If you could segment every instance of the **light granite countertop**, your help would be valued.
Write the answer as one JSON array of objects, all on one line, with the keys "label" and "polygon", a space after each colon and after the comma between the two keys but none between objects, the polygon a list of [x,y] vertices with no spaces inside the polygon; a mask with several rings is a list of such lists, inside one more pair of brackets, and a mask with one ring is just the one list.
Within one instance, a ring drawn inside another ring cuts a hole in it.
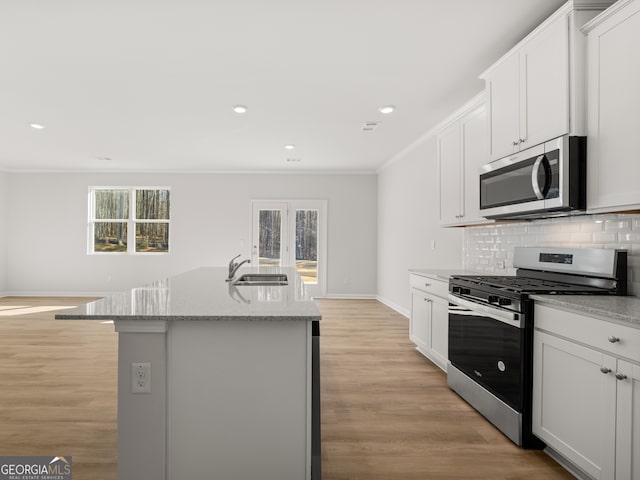
[{"label": "light granite countertop", "polygon": [[640,298],[633,296],[586,295],[532,295],[531,298],[538,302],[584,314],[596,316],[604,320],[636,328],[640,328]]},{"label": "light granite countertop", "polygon": [[102,320],[283,320],[316,321],[322,319],[316,305],[306,292],[302,281],[294,268],[241,268],[237,275],[245,273],[283,273],[287,275],[289,284],[285,286],[235,286],[225,281],[229,270],[225,267],[203,267],[118,294],[109,296],[56,314],[55,319]]},{"label": "light granite countertop", "polygon": [[479,273],[477,272],[461,269],[430,269],[409,269],[409,273],[418,275],[436,280],[449,281],[450,276],[455,275],[471,275]]}]

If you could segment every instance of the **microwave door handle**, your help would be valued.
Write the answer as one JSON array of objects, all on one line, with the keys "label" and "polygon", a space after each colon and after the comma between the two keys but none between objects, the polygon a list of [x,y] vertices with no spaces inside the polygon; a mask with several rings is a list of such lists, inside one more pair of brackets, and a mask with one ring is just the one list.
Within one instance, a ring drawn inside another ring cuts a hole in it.
[{"label": "microwave door handle", "polygon": [[538,180],[538,176],[540,167],[545,159],[545,155],[541,155],[537,157],[533,167],[531,174],[531,180],[533,189],[537,199],[542,200],[544,199],[544,194],[539,185]]},{"label": "microwave door handle", "polygon": [[[549,161],[544,154],[539,156],[538,156],[533,166],[531,177],[532,185],[534,192],[538,200],[544,200],[550,188],[551,183],[550,179],[551,175],[551,170],[550,166]],[[541,190],[538,180],[538,176],[541,166],[543,167],[545,175],[545,181],[544,185]]]}]

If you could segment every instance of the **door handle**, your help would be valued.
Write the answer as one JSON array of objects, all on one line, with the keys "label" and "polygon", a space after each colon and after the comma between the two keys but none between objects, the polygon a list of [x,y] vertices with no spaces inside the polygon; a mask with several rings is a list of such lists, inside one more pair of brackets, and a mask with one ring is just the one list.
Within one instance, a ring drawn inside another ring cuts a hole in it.
[{"label": "door handle", "polygon": [[[533,189],[536,196],[538,200],[543,200],[548,192],[550,182],[549,181],[549,177],[551,172],[549,167],[548,162],[544,154],[539,156],[538,156],[533,166],[531,174],[531,180]],[[545,183],[541,190],[538,180],[538,177],[541,166],[544,168],[545,176]]]}]

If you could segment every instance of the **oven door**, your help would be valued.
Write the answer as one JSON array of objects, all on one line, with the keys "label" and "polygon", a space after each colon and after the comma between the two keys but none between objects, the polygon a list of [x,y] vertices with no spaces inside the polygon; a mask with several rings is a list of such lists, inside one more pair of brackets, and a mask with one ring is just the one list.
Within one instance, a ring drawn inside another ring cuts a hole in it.
[{"label": "oven door", "polygon": [[449,360],[453,366],[518,412],[523,412],[523,376],[524,315],[449,295]]}]

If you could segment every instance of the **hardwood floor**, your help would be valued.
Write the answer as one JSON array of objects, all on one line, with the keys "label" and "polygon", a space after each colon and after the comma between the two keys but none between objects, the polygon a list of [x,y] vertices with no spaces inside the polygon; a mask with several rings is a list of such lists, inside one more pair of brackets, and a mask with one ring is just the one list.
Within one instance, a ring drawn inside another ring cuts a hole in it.
[{"label": "hardwood floor", "polygon": [[54,320],[54,309],[79,304],[91,300],[86,298],[0,297],[0,455],[44,455],[73,457],[73,478],[80,480],[116,480],[116,468],[117,337],[113,325],[94,322]]},{"label": "hardwood floor", "polygon": [[[408,320],[375,300],[318,300],[324,318],[321,324],[321,345],[323,476],[324,480],[503,479],[549,480],[573,478],[544,454],[517,448],[447,387],[445,374],[415,351],[408,338]],[[90,300],[86,298],[0,297],[0,455],[72,455],[75,480],[116,480],[116,387],[117,337],[112,325],[93,322],[53,320],[54,308],[78,304]]]},{"label": "hardwood floor", "polygon": [[445,374],[415,350],[408,338],[408,320],[375,300],[318,300],[323,317],[321,324],[321,349],[323,480],[400,480],[451,479],[532,480],[573,479],[571,475],[541,452],[519,449],[447,387]]}]

